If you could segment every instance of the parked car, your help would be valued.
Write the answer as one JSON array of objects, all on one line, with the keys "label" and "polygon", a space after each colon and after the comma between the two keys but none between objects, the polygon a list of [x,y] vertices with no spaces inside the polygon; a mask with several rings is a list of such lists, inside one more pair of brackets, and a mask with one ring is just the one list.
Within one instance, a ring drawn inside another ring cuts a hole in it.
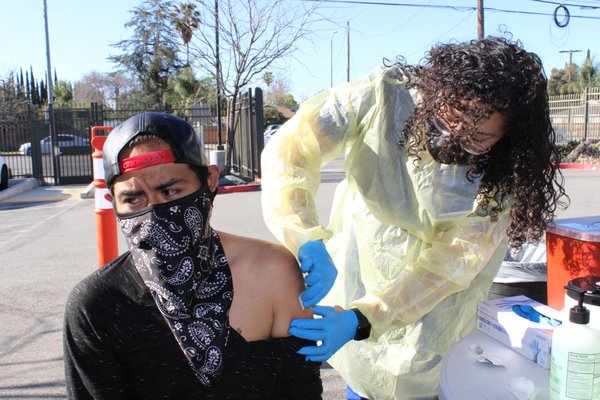
[{"label": "parked car", "polygon": [[[90,141],[86,139],[79,136],[68,134],[59,134],[58,137],[58,149],[66,148],[71,147],[90,147]],[[51,140],[50,135],[41,140],[40,145],[42,154],[47,154],[51,153]],[[19,153],[26,155],[31,155],[31,144],[32,143],[28,142],[21,145],[19,149]]]},{"label": "parked car", "polygon": [[5,157],[0,155],[0,190],[4,190],[8,187],[9,173],[8,167],[6,163]]},{"label": "parked car", "polygon": [[277,132],[281,125],[279,124],[271,124],[273,125],[268,125],[266,130],[264,132],[264,145],[266,146],[269,140],[273,134]]},{"label": "parked car", "polygon": [[279,129],[281,125],[279,124],[270,124],[272,125],[268,125],[264,132],[265,135],[269,133],[271,133],[271,131]]}]

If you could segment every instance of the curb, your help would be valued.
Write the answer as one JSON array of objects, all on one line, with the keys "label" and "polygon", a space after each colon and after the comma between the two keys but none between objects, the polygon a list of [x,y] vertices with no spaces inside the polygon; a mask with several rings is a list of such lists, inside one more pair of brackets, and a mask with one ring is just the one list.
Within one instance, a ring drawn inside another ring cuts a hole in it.
[{"label": "curb", "polygon": [[[6,189],[0,192],[0,201],[2,201],[15,196],[24,192],[40,186],[39,181],[35,178],[26,178],[24,179],[13,179],[9,180],[9,187]],[[12,186],[10,185],[12,180]]]},{"label": "curb", "polygon": [[93,183],[91,183],[81,192],[80,193],[80,198],[83,199],[93,199],[94,197],[94,191],[95,187],[94,187]]},{"label": "curb", "polygon": [[219,186],[218,191],[219,194],[236,193],[241,192],[245,192],[258,191],[261,187],[261,183],[255,182],[257,183],[252,183],[241,185]]},{"label": "curb", "polygon": [[598,163],[562,163],[558,165],[560,169],[576,169],[595,170],[600,170],[600,164]]}]

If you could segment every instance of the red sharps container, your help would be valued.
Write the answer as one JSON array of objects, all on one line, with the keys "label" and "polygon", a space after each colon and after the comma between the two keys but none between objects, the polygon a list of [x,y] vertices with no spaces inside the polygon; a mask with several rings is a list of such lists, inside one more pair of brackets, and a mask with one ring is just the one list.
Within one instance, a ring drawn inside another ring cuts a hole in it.
[{"label": "red sharps container", "polygon": [[585,217],[555,220],[553,224],[547,227],[546,232],[547,276],[547,290],[548,306],[560,310],[564,307],[565,287],[574,278],[590,276],[600,276],[600,216]]}]

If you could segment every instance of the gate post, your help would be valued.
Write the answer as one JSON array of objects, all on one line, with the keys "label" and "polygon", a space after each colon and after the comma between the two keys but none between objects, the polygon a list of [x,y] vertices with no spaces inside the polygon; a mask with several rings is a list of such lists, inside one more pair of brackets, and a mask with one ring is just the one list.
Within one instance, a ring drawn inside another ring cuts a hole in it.
[{"label": "gate post", "polygon": [[587,85],[584,89],[583,95],[584,105],[584,122],[583,120],[584,126],[584,142],[587,142],[588,138],[589,120],[589,94],[588,92],[589,88]]},{"label": "gate post", "polygon": [[96,229],[97,241],[98,266],[101,267],[114,259],[118,256],[118,243],[116,217],[113,211],[112,202],[109,191],[106,185],[104,170],[102,159],[102,149],[107,136],[97,136],[96,131],[110,131],[113,127],[101,126],[93,126],[91,132],[91,143],[94,149],[92,154],[93,160],[93,184],[95,188],[94,196],[95,200]]}]

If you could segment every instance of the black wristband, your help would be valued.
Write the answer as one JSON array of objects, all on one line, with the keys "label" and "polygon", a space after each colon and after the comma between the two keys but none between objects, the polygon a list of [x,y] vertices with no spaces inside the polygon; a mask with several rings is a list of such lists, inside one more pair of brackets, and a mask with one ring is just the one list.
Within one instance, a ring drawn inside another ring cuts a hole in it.
[{"label": "black wristband", "polygon": [[358,321],[358,324],[354,340],[358,340],[357,341],[366,339],[370,336],[371,330],[371,325],[367,318],[356,308],[351,308],[351,311],[353,311],[357,317]]}]

